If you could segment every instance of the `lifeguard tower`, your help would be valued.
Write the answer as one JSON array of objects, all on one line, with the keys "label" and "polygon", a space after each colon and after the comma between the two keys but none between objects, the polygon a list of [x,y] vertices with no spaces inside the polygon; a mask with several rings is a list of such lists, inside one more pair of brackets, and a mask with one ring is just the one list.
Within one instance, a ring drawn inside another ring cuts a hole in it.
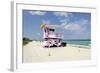
[{"label": "lifeguard tower", "polygon": [[59,47],[64,46],[62,47],[66,46],[66,43],[64,42],[62,42],[63,36],[61,33],[57,33],[56,30],[56,26],[55,25],[45,24],[41,24],[41,28],[43,29],[43,37],[45,41],[44,43],[44,47]]}]

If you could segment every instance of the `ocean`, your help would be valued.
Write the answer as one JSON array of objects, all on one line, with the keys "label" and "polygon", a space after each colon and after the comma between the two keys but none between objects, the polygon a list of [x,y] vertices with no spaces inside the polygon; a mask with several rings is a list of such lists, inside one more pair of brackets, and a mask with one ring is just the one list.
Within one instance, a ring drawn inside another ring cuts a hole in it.
[{"label": "ocean", "polygon": [[[91,48],[91,40],[63,40],[63,42],[65,42],[70,45],[75,47],[86,48]],[[41,40],[41,43],[43,41],[45,40]],[[34,40],[37,41],[38,41],[38,40]],[[39,40],[39,41],[40,41],[40,40]]]},{"label": "ocean", "polygon": [[71,45],[79,47],[83,47],[90,48],[91,46],[91,40],[64,40],[62,41],[68,43],[66,44],[71,44]]}]

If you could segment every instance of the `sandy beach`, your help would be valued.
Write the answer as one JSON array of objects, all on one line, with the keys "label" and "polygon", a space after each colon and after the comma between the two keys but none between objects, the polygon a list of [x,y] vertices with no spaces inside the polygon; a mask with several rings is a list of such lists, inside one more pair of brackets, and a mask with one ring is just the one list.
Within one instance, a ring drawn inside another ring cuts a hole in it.
[{"label": "sandy beach", "polygon": [[43,48],[43,42],[37,41],[33,41],[27,44],[28,45],[23,46],[23,61],[24,63],[39,62],[55,61],[62,61],[77,60],[86,60],[91,59],[91,49],[89,48],[75,47],[70,44],[69,45],[68,43],[66,47],[61,47],[47,48]]}]

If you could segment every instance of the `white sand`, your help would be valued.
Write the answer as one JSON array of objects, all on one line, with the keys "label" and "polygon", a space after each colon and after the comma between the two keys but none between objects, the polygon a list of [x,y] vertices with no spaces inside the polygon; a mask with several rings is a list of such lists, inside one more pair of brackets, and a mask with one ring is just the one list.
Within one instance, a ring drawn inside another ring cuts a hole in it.
[{"label": "white sand", "polygon": [[39,62],[54,61],[61,61],[76,60],[86,60],[91,58],[91,50],[89,47],[88,49],[84,48],[73,47],[70,45],[65,46],[67,47],[62,47],[48,48],[43,48],[43,46],[42,42],[32,41],[34,42],[31,42],[23,47],[23,62]]}]

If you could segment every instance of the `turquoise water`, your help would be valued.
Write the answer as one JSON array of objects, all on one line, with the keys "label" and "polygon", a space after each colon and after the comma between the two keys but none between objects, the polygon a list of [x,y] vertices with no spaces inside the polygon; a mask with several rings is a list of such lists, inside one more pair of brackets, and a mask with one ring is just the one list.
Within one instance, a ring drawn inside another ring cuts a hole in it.
[{"label": "turquoise water", "polygon": [[[66,43],[71,45],[72,46],[76,47],[89,48],[91,47],[91,40],[63,40],[63,42],[67,42]],[[43,41],[42,39],[41,41]]]},{"label": "turquoise water", "polygon": [[91,41],[92,40],[67,40],[65,41],[64,39],[64,43],[65,42],[68,44],[76,45],[81,46],[85,46],[90,47]]}]

